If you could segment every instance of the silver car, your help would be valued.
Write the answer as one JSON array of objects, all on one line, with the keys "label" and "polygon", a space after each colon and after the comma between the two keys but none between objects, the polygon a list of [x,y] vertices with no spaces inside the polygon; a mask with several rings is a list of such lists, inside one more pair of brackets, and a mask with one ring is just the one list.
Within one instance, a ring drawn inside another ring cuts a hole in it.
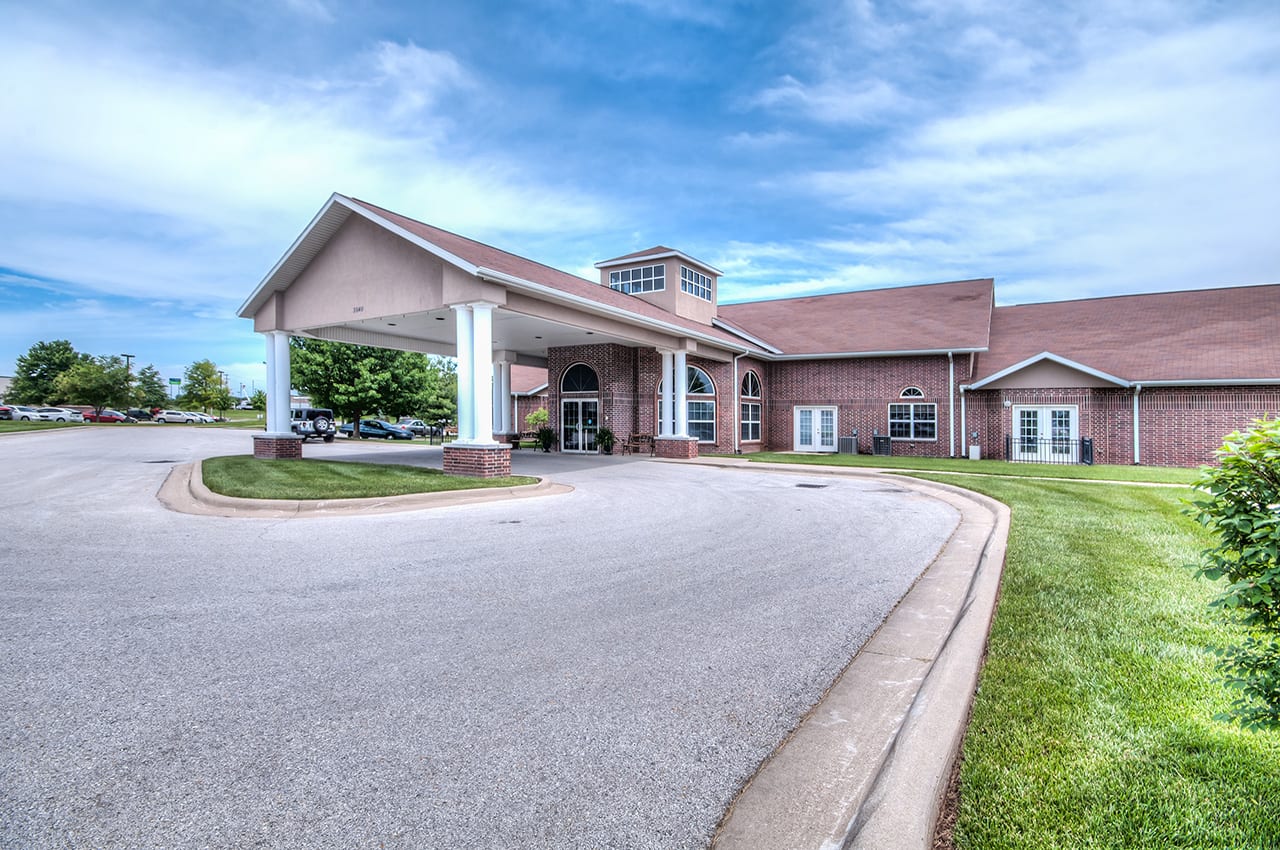
[{"label": "silver car", "polygon": [[36,408],[24,405],[9,405],[10,411],[10,418],[14,421],[40,421],[42,418],[39,412]]},{"label": "silver car", "polygon": [[44,421],[67,422],[77,422],[84,423],[83,414],[79,411],[65,408],[51,407],[44,407],[36,409],[40,419]]},{"label": "silver car", "polygon": [[153,417],[153,422],[166,423],[179,423],[192,424],[198,421],[194,414],[182,411],[174,410],[159,410]]}]

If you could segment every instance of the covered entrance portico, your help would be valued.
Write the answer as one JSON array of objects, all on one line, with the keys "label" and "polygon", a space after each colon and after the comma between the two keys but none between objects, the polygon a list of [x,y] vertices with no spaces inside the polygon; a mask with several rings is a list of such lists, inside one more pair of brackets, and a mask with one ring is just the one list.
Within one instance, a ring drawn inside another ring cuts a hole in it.
[{"label": "covered entrance portico", "polygon": [[[682,319],[633,297],[336,193],[243,305],[238,315],[250,319],[265,339],[268,393],[267,432],[255,437],[256,457],[301,457],[301,443],[290,431],[290,336],[298,336],[456,357],[458,386],[458,439],[444,448],[444,471],[486,477],[510,474],[510,439],[521,430],[511,405],[511,365],[547,366],[549,350],[611,345],[660,351],[663,393],[656,440],[660,454],[677,457],[697,456],[697,441],[688,435],[686,362],[689,355],[728,362],[734,354],[731,335],[696,321]],[[562,451],[593,451],[602,412],[598,400],[565,397],[552,411]]]}]

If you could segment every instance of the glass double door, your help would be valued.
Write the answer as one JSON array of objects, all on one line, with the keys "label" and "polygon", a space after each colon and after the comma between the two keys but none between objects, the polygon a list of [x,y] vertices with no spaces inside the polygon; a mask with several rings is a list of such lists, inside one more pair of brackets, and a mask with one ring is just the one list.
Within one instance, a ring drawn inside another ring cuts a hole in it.
[{"label": "glass double door", "polygon": [[598,426],[598,400],[570,399],[562,401],[560,424],[561,428],[561,450],[565,452],[596,452],[596,434]]},{"label": "glass double door", "polygon": [[1079,459],[1078,424],[1078,412],[1074,406],[1014,406],[1013,410],[1016,433],[1012,448],[1012,460],[1054,463],[1077,463]]},{"label": "glass double door", "polygon": [[837,409],[833,407],[796,407],[795,414],[794,451],[823,452],[836,452],[836,421]]}]

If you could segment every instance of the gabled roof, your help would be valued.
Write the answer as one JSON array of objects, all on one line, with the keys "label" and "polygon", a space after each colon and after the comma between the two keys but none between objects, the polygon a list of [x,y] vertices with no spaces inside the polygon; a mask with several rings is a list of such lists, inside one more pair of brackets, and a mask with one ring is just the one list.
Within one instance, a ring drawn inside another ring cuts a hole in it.
[{"label": "gabled roof", "polygon": [[719,315],[733,326],[783,352],[783,356],[862,355],[985,350],[988,345],[994,290],[992,278],[724,305],[719,306]]},{"label": "gabled roof", "polygon": [[978,357],[974,384],[985,382],[1048,350],[1061,361],[1133,383],[1280,379],[1280,284],[1132,295],[1047,303],[996,307],[993,315],[990,350]]},{"label": "gabled roof", "polygon": [[723,276],[722,272],[711,265],[675,249],[664,246],[653,247],[594,264],[595,268],[602,269],[617,266],[634,264],[643,261],[654,261],[674,257],[707,270],[718,276]]},{"label": "gabled roof", "polygon": [[1046,351],[1017,363],[979,380],[969,385],[969,389],[978,389],[1036,364],[1044,362],[1052,362],[1083,373],[1092,377],[1123,387],[1127,387],[1131,384],[1122,378],[1099,371],[1093,368]]}]

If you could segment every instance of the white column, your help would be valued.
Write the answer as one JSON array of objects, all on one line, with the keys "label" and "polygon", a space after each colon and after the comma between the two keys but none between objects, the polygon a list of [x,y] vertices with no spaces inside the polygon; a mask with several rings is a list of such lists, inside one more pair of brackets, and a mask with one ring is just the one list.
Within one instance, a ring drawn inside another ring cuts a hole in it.
[{"label": "white column", "polygon": [[492,434],[506,434],[503,420],[503,407],[501,399],[501,377],[502,361],[495,361],[492,366],[491,377]]},{"label": "white column", "polygon": [[471,441],[474,430],[475,413],[474,398],[475,373],[473,355],[473,317],[470,305],[454,305],[456,324],[456,344],[458,395],[457,401],[458,421],[458,443]]},{"label": "white column", "polygon": [[675,417],[675,437],[688,437],[687,404],[688,384],[687,355],[683,350],[674,353],[675,387],[674,409]]},{"label": "white column", "polygon": [[286,434],[291,432],[290,406],[291,398],[291,373],[289,339],[288,334],[282,331],[266,332],[267,391],[268,395],[266,433]]},{"label": "white column", "polygon": [[512,434],[517,432],[514,421],[513,402],[511,388],[511,361],[503,361],[499,364],[498,383],[498,390],[501,401],[501,413],[499,417],[500,433],[505,434]]},{"label": "white column", "polygon": [[496,445],[493,436],[493,392],[492,385],[493,363],[492,336],[492,304],[477,303],[471,305],[473,321],[472,328],[472,362],[474,373],[473,395],[474,405],[473,433],[471,440],[474,444]]},{"label": "white column", "polygon": [[674,374],[673,363],[673,351],[661,351],[661,375],[662,387],[660,409],[659,436],[671,436],[674,430],[673,423]]}]

